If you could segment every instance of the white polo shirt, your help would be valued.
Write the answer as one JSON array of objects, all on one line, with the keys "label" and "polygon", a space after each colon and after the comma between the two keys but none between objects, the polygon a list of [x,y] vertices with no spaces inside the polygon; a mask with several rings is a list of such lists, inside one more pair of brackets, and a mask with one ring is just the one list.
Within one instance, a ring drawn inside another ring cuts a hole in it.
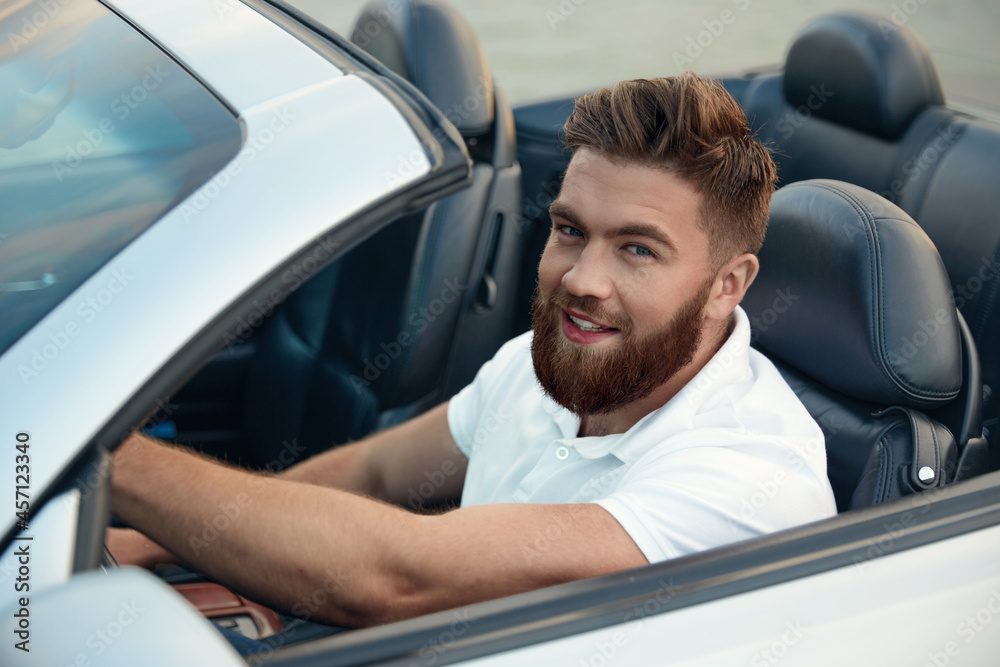
[{"label": "white polo shirt", "polygon": [[530,355],[531,331],[508,342],[481,368],[473,382],[451,399],[447,416],[452,436],[469,461],[461,502],[462,507],[488,503],[597,503],[614,516],[652,563],[836,515],[835,500],[827,477],[824,439],[821,430],[769,360],[750,346],[750,326],[745,312],[737,306],[735,331],[708,364],[673,398],[622,434],[578,438],[580,418],[545,395],[536,379]]}]

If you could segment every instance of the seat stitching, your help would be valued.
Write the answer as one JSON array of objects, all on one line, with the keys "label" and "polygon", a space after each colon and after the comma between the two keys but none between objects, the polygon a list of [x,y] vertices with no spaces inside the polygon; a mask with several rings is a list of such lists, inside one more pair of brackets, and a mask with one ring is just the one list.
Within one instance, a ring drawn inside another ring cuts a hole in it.
[{"label": "seat stitching", "polygon": [[875,498],[878,503],[887,500],[888,490],[889,485],[888,481],[891,475],[892,465],[891,449],[884,443],[884,436],[878,443],[879,448],[880,470]]}]

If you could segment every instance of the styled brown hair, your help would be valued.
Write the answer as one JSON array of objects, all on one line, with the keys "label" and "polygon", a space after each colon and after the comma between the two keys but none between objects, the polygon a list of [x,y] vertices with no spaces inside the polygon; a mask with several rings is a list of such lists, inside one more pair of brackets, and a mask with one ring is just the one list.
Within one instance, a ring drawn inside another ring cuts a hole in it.
[{"label": "styled brown hair", "polygon": [[676,77],[624,81],[578,98],[574,110],[564,125],[564,145],[571,150],[586,147],[599,151],[611,159],[664,169],[677,175],[689,183],[702,195],[699,225],[709,237],[711,260],[718,266],[738,254],[758,252],[763,242],[767,224],[770,200],[777,179],[775,165],[766,148],[751,134],[744,112],[719,82],[688,72]]}]

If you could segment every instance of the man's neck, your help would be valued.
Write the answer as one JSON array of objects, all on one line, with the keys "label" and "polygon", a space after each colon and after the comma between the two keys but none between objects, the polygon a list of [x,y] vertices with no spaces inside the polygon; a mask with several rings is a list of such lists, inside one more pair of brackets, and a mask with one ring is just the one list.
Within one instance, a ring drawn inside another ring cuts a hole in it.
[{"label": "man's neck", "polygon": [[663,406],[694,378],[728,340],[735,326],[735,317],[731,316],[722,329],[711,334],[707,332],[692,361],[652,392],[649,396],[629,404],[614,412],[602,414],[581,415],[578,437],[601,436],[626,432],[646,415]]}]

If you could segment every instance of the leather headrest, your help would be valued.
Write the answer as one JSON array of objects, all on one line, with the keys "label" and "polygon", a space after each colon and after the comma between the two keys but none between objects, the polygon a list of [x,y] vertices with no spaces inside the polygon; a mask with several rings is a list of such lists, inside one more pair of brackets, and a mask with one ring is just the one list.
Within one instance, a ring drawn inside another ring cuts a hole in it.
[{"label": "leather headrest", "polygon": [[831,180],[809,180],[784,186],[773,196],[767,237],[759,254],[761,270],[742,303],[749,316],[756,348],[848,397],[882,404],[924,409],[944,405],[957,396],[962,384],[962,343],[948,276],[934,245],[912,218],[887,200],[861,187]]},{"label": "leather headrest", "polygon": [[857,11],[831,14],[812,21],[798,34],[787,55],[784,78],[784,93],[789,104],[820,117],[892,141],[902,134],[916,115],[927,106],[945,104],[941,84],[927,48],[914,31],[878,14]]},{"label": "leather headrest", "polygon": [[430,0],[373,0],[364,7],[352,31],[351,40],[396,73],[413,83],[458,129],[464,137],[479,136],[491,130],[494,117],[494,97],[492,79],[482,46],[470,25],[459,13],[448,5]]}]

